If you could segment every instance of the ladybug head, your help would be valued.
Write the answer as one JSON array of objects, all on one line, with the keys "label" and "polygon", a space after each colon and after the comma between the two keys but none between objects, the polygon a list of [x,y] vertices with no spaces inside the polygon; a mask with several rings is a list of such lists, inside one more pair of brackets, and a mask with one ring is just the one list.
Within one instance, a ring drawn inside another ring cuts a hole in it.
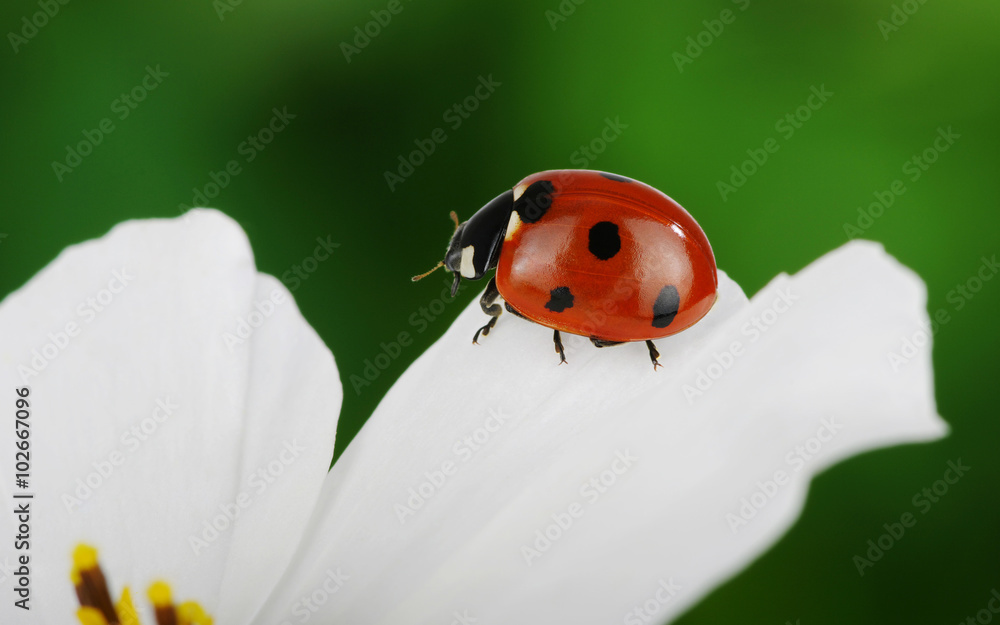
[{"label": "ladybug head", "polygon": [[[488,271],[495,268],[500,254],[500,250],[513,207],[513,191],[509,190],[493,199],[478,211],[467,222],[459,223],[454,211],[450,214],[457,225],[450,242],[444,260],[433,269],[443,266],[454,274],[455,278],[452,287],[452,297],[456,294],[462,278],[473,280],[481,279]],[[413,278],[418,280],[431,272]]]}]

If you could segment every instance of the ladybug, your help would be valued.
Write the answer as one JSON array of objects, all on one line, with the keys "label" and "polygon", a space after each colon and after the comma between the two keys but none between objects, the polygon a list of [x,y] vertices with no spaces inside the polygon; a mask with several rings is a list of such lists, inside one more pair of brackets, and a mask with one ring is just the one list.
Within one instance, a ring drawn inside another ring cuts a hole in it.
[{"label": "ladybug", "polygon": [[553,340],[561,364],[567,362],[560,332],[587,336],[597,348],[644,340],[655,370],[660,355],[652,341],[687,329],[707,314],[717,299],[717,268],[709,240],[692,216],[672,199],[651,186],[623,176],[591,170],[551,170],[530,175],[486,204],[467,221],[460,224],[455,212],[450,213],[456,227],[443,262],[412,280],[419,280],[442,266],[453,273],[452,297],[457,292],[461,279],[477,280],[496,268],[479,303],[490,319],[473,337],[473,344],[492,330],[503,310],[496,299],[502,297],[506,311],[555,330]]}]

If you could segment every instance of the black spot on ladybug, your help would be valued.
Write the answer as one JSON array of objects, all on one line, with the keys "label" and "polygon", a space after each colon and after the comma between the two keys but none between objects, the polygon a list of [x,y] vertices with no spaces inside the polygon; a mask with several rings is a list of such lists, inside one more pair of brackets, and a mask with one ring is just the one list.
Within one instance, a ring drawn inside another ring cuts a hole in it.
[{"label": "black spot on ladybug", "polygon": [[607,173],[601,172],[600,175],[608,179],[619,182],[628,183],[634,182],[631,179],[621,176],[614,174]]},{"label": "black spot on ladybug", "polygon": [[572,307],[574,303],[574,297],[569,287],[562,286],[550,291],[550,300],[545,304],[545,308],[557,313],[562,312],[567,309]]},{"label": "black spot on ladybug", "polygon": [[522,222],[530,224],[538,221],[545,215],[551,205],[553,199],[554,187],[550,181],[542,180],[532,183],[514,203],[514,209],[518,214]]},{"label": "black spot on ladybug", "polygon": [[665,328],[672,322],[678,311],[680,303],[679,293],[674,285],[666,285],[660,292],[653,306],[653,316],[652,326],[658,328]]},{"label": "black spot on ladybug", "polygon": [[607,260],[615,256],[621,250],[621,239],[619,233],[619,229],[617,225],[608,221],[602,221],[591,227],[589,231],[589,241],[588,248],[591,253],[600,260]]}]

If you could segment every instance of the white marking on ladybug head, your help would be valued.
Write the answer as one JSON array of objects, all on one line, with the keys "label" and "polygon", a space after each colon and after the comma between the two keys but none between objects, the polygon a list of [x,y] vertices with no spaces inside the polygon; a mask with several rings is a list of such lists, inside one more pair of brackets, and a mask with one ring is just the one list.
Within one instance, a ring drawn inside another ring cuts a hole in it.
[{"label": "white marking on ladybug head", "polygon": [[526,183],[522,183],[514,188],[513,197],[513,201],[517,201],[523,194],[526,189],[530,186]]},{"label": "white marking on ladybug head", "polygon": [[510,241],[517,230],[521,226],[522,222],[517,211],[512,211],[504,238],[504,241]]},{"label": "white marking on ladybug head", "polygon": [[460,265],[460,273],[462,277],[469,279],[474,279],[476,275],[476,270],[474,266],[474,246],[470,245],[462,249],[462,253]]}]

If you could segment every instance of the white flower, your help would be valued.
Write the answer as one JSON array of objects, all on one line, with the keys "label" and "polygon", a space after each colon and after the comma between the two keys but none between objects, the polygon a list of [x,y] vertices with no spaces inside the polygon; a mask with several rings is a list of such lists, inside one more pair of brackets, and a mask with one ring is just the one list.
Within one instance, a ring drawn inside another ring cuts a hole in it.
[{"label": "white flower", "polygon": [[[478,347],[470,339],[482,322],[478,303],[471,304],[444,336],[404,374],[326,477],[342,390],[332,358],[277,280],[256,273],[245,237],[235,224],[216,212],[198,211],[184,224],[181,220],[129,222],[97,242],[74,246],[0,306],[0,407],[13,417],[15,389],[30,385],[31,590],[31,613],[0,603],[0,622],[72,623],[77,602],[67,574],[72,549],[80,543],[95,545],[112,590],[164,579],[179,599],[193,599],[219,623],[630,623],[663,622],[674,617],[772,545],[798,516],[810,477],[841,458],[879,446],[934,438],[946,432],[934,406],[929,347],[900,350],[926,323],[924,285],[874,244],[852,242],[792,277],[781,275],[748,302],[739,287],[720,271],[720,299],[707,317],[688,331],[658,342],[663,368],[653,372],[642,343],[597,350],[584,339],[566,341],[569,366],[556,366],[549,331],[507,315]],[[17,492],[9,451],[0,484],[5,503]],[[0,537],[17,533],[16,518],[0,514]],[[0,556],[12,564],[21,552],[5,537]],[[13,427],[0,430],[0,449],[14,449]],[[136,601],[143,623],[154,622],[145,601]]]}]

